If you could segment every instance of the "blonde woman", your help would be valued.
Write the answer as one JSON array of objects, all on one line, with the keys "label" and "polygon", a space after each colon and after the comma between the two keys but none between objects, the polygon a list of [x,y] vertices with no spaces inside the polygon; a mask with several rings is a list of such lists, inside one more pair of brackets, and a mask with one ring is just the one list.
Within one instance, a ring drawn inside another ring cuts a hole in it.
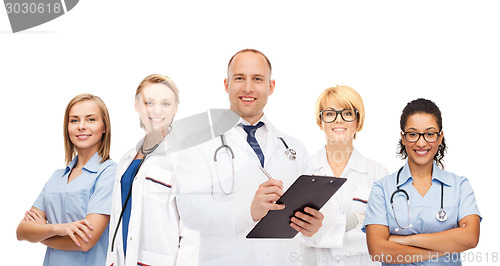
[{"label": "blonde woman", "polygon": [[310,265],[368,265],[372,264],[367,251],[365,235],[359,228],[363,221],[368,198],[373,182],[383,177],[387,174],[386,168],[380,164],[364,157],[354,148],[354,142],[356,135],[363,127],[365,111],[361,96],[353,88],[346,86],[336,86],[324,90],[317,99],[315,110],[316,122],[325,135],[326,145],[317,152],[311,159],[314,174],[347,178],[346,182],[321,210],[324,214],[323,226],[318,233],[316,246],[305,248],[305,258]]},{"label": "blonde woman", "polygon": [[47,246],[44,265],[104,265],[108,243],[108,226],[111,203],[112,186],[116,169],[116,165],[109,157],[111,134],[110,121],[108,111],[104,103],[99,97],[88,94],[82,94],[73,98],[67,106],[64,118],[64,132],[65,154],[67,166],[62,169],[56,170],[45,186],[33,205],[17,228],[17,239],[22,240],[27,240],[31,242],[40,242]]},{"label": "blonde woman", "polygon": [[181,227],[175,199],[177,185],[172,177],[172,170],[175,165],[174,156],[168,152],[168,148],[164,139],[170,132],[173,119],[177,111],[179,102],[179,92],[174,82],[166,76],[158,74],[154,74],[146,77],[139,85],[135,94],[135,109],[138,113],[141,127],[145,130],[146,136],[133,148],[124,155],[119,163],[113,195],[112,215],[110,225],[110,242],[106,265],[120,266],[125,265],[188,265],[197,261],[197,251],[195,246],[188,254],[180,255],[185,249],[184,243],[190,238]]}]

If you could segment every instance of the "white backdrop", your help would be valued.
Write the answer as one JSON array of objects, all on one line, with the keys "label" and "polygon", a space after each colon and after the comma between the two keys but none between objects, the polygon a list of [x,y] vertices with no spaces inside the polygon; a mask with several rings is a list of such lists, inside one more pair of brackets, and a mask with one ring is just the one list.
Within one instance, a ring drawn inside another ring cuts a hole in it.
[{"label": "white backdrop", "polygon": [[134,91],[141,79],[152,73],[162,73],[171,77],[179,86],[181,102],[177,119],[213,108],[228,108],[228,101],[223,85],[228,60],[237,50],[253,47],[264,52],[273,63],[273,77],[276,81],[275,93],[270,97],[265,113],[277,127],[302,140],[312,154],[324,144],[323,134],[314,123],[314,103],[320,92],[330,86],[349,85],[362,95],[366,108],[366,123],[354,146],[363,154],[382,163],[393,173],[404,163],[395,154],[399,131],[399,115],[408,101],[421,97],[433,99],[442,110],[445,134],[449,148],[445,161],[446,169],[469,178],[475,190],[478,203],[483,216],[481,239],[477,248],[469,252],[465,265],[474,265],[480,260],[493,265],[493,252],[500,252],[496,226],[500,217],[495,197],[500,181],[497,171],[500,134],[497,104],[500,81],[500,4],[494,1],[343,1],[334,3],[315,1],[191,1],[82,1],[66,15],[28,31],[12,34],[6,13],[0,7],[0,87],[2,94],[0,107],[2,148],[0,200],[3,204],[0,225],[3,264],[22,265],[41,265],[45,250],[43,245],[16,241],[15,229],[54,170],[65,166],[62,136],[62,120],[66,104],[75,95],[86,92],[98,95],[107,103],[112,121],[112,158],[117,161],[143,134],[133,107]]}]

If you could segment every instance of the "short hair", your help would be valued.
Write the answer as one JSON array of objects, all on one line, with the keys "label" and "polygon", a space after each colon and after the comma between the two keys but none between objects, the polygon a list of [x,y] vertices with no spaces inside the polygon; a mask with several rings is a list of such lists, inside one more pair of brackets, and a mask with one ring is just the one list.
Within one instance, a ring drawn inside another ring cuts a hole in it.
[{"label": "short hair", "polygon": [[[136,90],[135,96],[137,100],[139,96],[140,95],[147,85],[158,84],[162,84],[166,86],[171,89],[175,96],[175,101],[178,105],[179,103],[179,92],[176,85],[173,80],[168,77],[168,76],[160,74],[151,74],[143,79]],[[141,120],[140,122],[140,127],[144,129],[145,129],[145,126]]]},{"label": "short hair", "polygon": [[111,133],[111,124],[108,110],[103,100],[97,96],[91,94],[85,93],[76,96],[72,99],[71,99],[66,108],[64,117],[63,128],[64,137],[65,157],[65,161],[68,165],[73,159],[76,154],[75,145],[71,141],[68,130],[69,122],[69,116],[71,108],[76,104],[81,102],[88,101],[93,101],[97,106],[101,112],[101,116],[104,126],[105,131],[103,134],[99,148],[98,153],[101,158],[100,164],[101,163],[111,158],[110,157]]},{"label": "short hair", "polygon": [[[422,98],[418,98],[418,99],[408,102],[402,112],[400,119],[400,129],[404,132],[406,124],[408,120],[409,116],[420,113],[433,115],[435,118],[438,125],[440,132],[442,129],[442,119],[441,112],[437,105],[433,101],[426,99]],[[437,165],[444,169],[443,159],[446,152],[447,148],[445,141],[444,136],[443,136],[441,144],[438,148],[438,150],[434,157],[434,161],[435,161]],[[406,159],[408,156],[406,149],[401,139],[399,141],[397,153],[401,159]]]},{"label": "short hair", "polygon": [[[357,124],[356,133],[362,130],[364,124],[365,112],[363,101],[359,93],[352,88],[351,87],[342,85],[342,86],[337,85],[336,87],[331,87],[324,90],[319,96],[316,102],[315,109],[316,122],[318,126],[322,127],[322,122],[320,114],[321,111],[325,110],[328,100],[333,100],[338,102],[341,106],[358,111],[357,120]],[[356,135],[355,133],[354,139]]]},{"label": "short hair", "polygon": [[229,74],[229,68],[231,64],[236,56],[237,55],[241,53],[247,52],[251,52],[256,53],[262,55],[265,59],[267,63],[270,70],[270,73],[272,73],[272,69],[270,61],[266,55],[260,51],[255,49],[248,48],[239,51],[232,56],[228,63],[227,70],[228,68],[228,76]]}]

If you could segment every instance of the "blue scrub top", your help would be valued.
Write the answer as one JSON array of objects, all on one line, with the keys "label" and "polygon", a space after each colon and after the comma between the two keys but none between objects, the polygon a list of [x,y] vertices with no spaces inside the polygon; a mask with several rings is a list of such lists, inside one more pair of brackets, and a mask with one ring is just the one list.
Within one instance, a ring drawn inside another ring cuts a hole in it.
[{"label": "blue scrub top", "polygon": [[[401,172],[399,179],[400,188],[405,190],[408,194],[410,199],[410,222],[413,227],[406,229],[402,229],[397,232],[394,230],[399,227],[395,220],[393,211],[390,202],[391,195],[397,188],[396,182],[397,176],[397,172],[387,176],[375,182],[372,189],[368,202],[365,219],[362,228],[365,233],[366,225],[377,224],[388,226],[391,234],[398,235],[409,235],[425,233],[434,233],[456,228],[460,220],[469,215],[475,214],[481,217],[475,198],[473,190],[467,178],[459,176],[441,169],[434,163],[432,177],[432,186],[423,198],[413,186],[413,179],[407,162]],[[399,224],[404,228],[408,222],[408,208],[406,199],[403,193],[399,193],[394,198],[394,208]],[[421,263],[409,264],[401,264],[404,265],[437,265],[441,264],[450,265],[461,265],[460,257],[458,253],[454,256],[444,256],[434,260]],[[446,221],[441,222],[436,219],[436,214],[440,210],[441,196],[441,182],[444,186],[443,208],[446,212],[448,217]]]},{"label": "blue scrub top", "polygon": [[[123,175],[121,179],[121,194],[122,206],[124,206],[126,199],[131,188],[133,183],[133,179],[135,178],[136,171],[137,171],[141,161],[141,159],[134,159]],[[128,231],[132,205],[132,194],[129,199],[126,207],[123,211],[122,224],[122,230],[124,254],[126,254]]]},{"label": "blue scrub top", "polygon": [[[49,224],[64,223],[68,223],[84,219],[89,214],[94,213],[110,215],[112,197],[113,183],[116,170],[116,164],[110,160],[100,163],[101,159],[97,152],[84,166],[81,174],[69,183],[67,183],[68,178],[71,171],[75,166],[78,160],[77,155],[65,169],[56,170],[45,186],[33,205],[35,207],[43,211]],[[77,251],[63,251],[51,248],[47,248],[43,265],[104,265],[106,259],[108,244],[108,228],[107,226],[101,237],[93,248],[87,252]]]}]

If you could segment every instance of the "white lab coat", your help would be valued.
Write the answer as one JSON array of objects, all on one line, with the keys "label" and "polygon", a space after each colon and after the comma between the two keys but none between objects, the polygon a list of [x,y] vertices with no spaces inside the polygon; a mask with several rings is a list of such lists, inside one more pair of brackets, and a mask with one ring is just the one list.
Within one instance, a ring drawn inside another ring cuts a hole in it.
[{"label": "white lab coat", "polygon": [[197,259],[199,239],[199,233],[184,228],[180,221],[175,201],[176,191],[176,183],[171,172],[175,163],[175,154],[166,153],[166,146],[163,141],[158,148],[145,159],[134,180],[132,191],[131,212],[128,233],[126,258],[123,250],[122,222],[116,237],[113,253],[111,251],[112,241],[122,207],[121,190],[121,178],[133,160],[143,141],[142,139],[135,149],[129,150],[120,161],[116,175],[113,192],[112,209],[109,226],[110,238],[106,265],[122,266],[127,265],[162,265],[197,265]]},{"label": "white lab coat", "polygon": [[[362,156],[358,151],[354,149],[345,168],[340,177],[347,178],[345,183],[323,207],[321,211],[324,215],[323,225],[313,239],[319,239],[314,246],[306,245],[304,252],[304,260],[306,265],[378,265],[380,264],[372,262],[369,257],[366,242],[366,236],[361,230],[361,223],[355,228],[345,233],[347,215],[353,213],[365,214],[366,207],[373,182],[387,175],[388,171],[385,167],[378,163]],[[326,148],[324,147],[311,157],[311,162],[313,166],[313,174],[320,175],[333,176],[333,172],[327,160]]]},{"label": "white lab coat", "polygon": [[[186,225],[191,228],[200,231],[200,265],[297,265],[297,256],[300,252],[300,246],[299,239],[303,237],[300,233],[293,239],[281,240],[259,239],[246,239],[246,236],[256,223],[252,219],[250,210],[252,200],[259,185],[268,180],[258,167],[259,163],[258,157],[246,141],[247,135],[240,126],[236,126],[224,134],[227,144],[232,148],[235,157],[234,164],[234,186],[231,195],[223,195],[219,183],[219,178],[226,193],[231,190],[233,179],[229,154],[228,150],[221,150],[218,155],[218,177],[214,162],[214,152],[221,144],[222,139],[218,138],[180,153],[178,166],[175,172],[181,191],[177,201],[179,212]],[[310,172],[308,156],[305,148],[302,143],[278,131],[264,116],[261,120],[265,122],[267,134],[263,151],[265,158],[264,167],[274,179],[283,180],[285,191],[301,174]],[[278,136],[283,138],[289,147],[297,152],[297,160],[290,160],[285,154],[285,147]]]}]

